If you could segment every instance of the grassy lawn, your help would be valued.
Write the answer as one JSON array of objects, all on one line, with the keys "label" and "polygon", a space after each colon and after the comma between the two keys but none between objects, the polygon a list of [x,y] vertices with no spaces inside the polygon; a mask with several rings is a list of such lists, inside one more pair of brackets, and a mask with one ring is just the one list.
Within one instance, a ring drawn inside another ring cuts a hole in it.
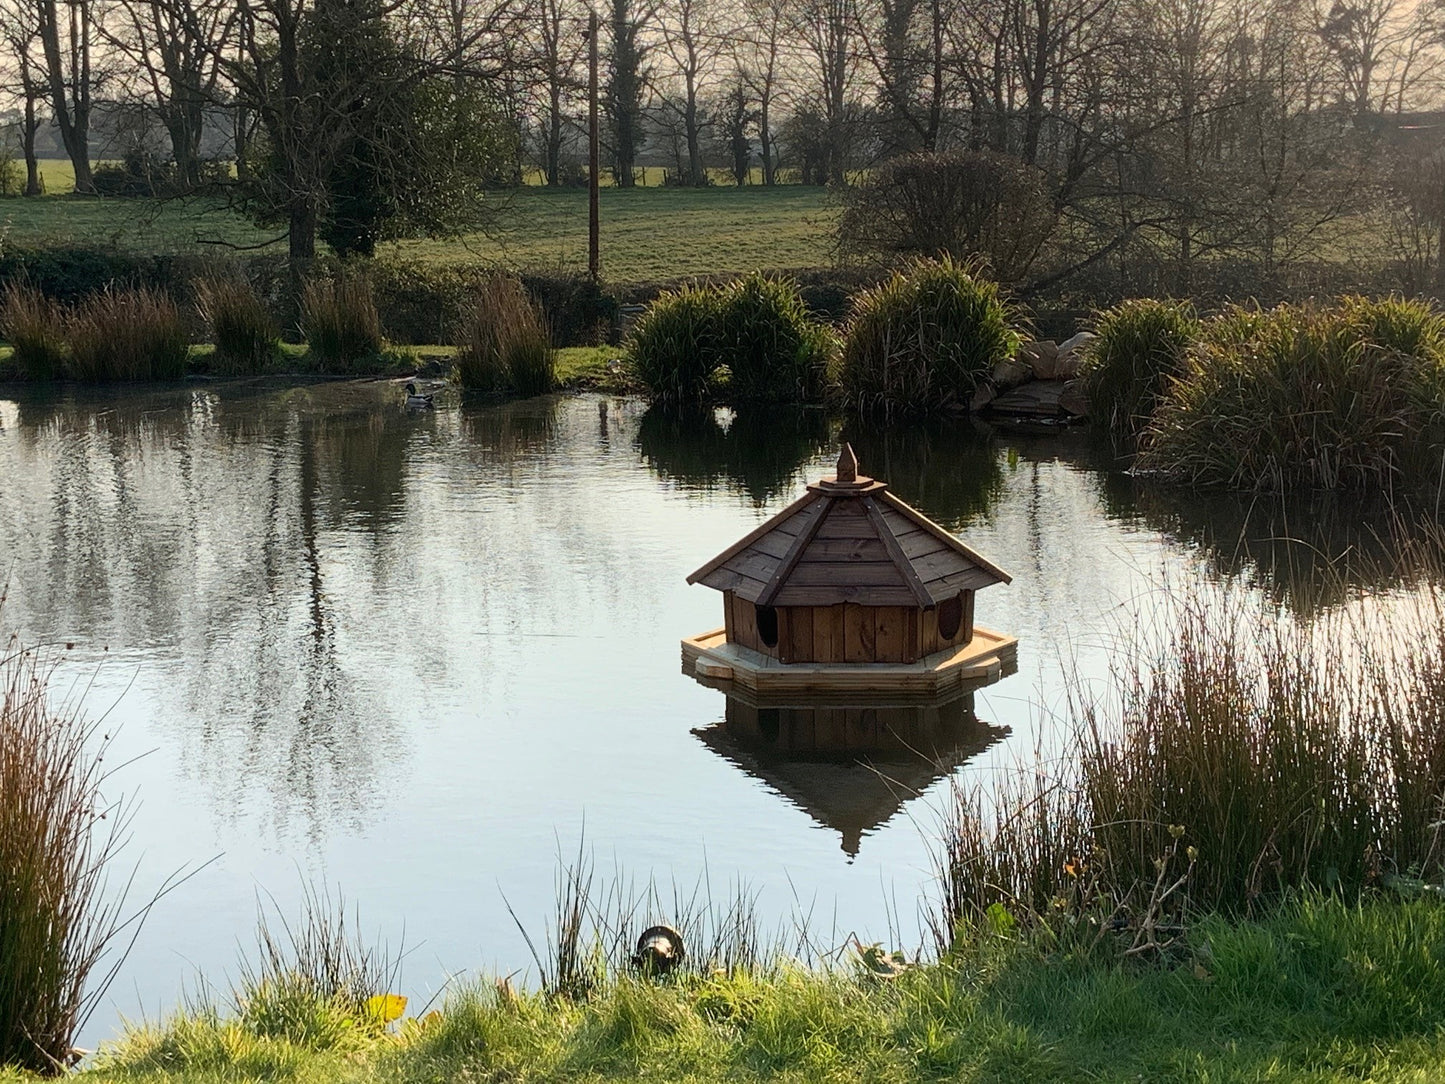
[{"label": "grassy lawn", "polygon": [[837,1080],[1091,1081],[1290,1082],[1439,1080],[1445,1056],[1445,908],[1435,901],[1379,901],[1356,907],[1318,899],[1295,904],[1262,922],[1200,921],[1190,933],[1188,950],[1167,965],[1125,960],[1099,948],[1086,958],[1010,937],[983,935],[954,961],[908,971],[891,982],[848,971],[829,974],[784,967],[767,978],[708,976],[656,983],[620,978],[587,1002],[556,1001],[489,988],[456,994],[430,1021],[404,1020],[383,1036],[362,1026],[341,1026],[331,1010],[254,995],[249,1005],[138,1030],[102,1052],[78,1079],[88,1082],[246,1081],[655,1080],[666,1081]]},{"label": "grassy lawn", "polygon": [[[699,190],[650,188],[604,189],[601,195],[603,275],[612,282],[658,281],[709,273],[822,266],[829,263],[833,214],[821,189],[792,186],[717,187]],[[261,230],[211,198],[160,202],[51,195],[36,199],[0,200],[0,226],[10,244],[31,245],[58,243],[105,245],[148,254],[209,253],[224,257],[235,250],[226,246],[255,246],[278,236],[279,230]],[[585,268],[587,260],[587,193],[582,190],[528,187],[495,195],[495,224],[487,230],[442,240],[407,241],[383,246],[382,253],[433,264],[485,261],[530,268]],[[70,173],[62,164],[46,162],[48,191],[56,193]],[[279,242],[269,250],[285,251]]]}]

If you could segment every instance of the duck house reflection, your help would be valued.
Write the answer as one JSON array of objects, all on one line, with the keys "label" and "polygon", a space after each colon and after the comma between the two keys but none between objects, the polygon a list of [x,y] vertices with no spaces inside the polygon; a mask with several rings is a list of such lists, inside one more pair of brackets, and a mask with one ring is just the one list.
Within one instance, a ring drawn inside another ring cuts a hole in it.
[{"label": "duck house reflection", "polygon": [[882,827],[909,802],[1007,734],[1008,730],[981,722],[976,718],[972,693],[938,703],[881,705],[765,704],[745,695],[728,695],[724,720],[693,732],[707,746],[809,815],[815,822],[840,834],[842,848],[850,859],[858,854],[863,837]]}]

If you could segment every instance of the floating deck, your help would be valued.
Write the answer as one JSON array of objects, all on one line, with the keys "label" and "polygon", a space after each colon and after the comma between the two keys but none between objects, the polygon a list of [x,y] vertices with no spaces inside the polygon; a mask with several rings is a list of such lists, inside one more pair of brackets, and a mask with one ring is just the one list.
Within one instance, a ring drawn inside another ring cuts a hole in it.
[{"label": "floating deck", "polygon": [[868,698],[894,696],[929,699],[941,698],[985,686],[1016,670],[1017,638],[976,626],[969,642],[937,652],[912,663],[785,663],[739,644],[727,642],[723,627],[681,641],[683,670],[713,688],[738,689],[765,696],[851,696]]}]

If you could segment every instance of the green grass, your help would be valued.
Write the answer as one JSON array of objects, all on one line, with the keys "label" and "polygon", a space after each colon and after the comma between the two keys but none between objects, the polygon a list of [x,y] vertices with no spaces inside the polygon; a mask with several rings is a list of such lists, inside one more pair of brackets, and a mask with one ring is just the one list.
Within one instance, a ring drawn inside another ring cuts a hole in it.
[{"label": "green grass", "polygon": [[996,935],[973,942],[955,958],[881,982],[846,964],[839,972],[785,968],[767,977],[715,975],[653,985],[622,978],[588,1001],[547,1000],[490,986],[457,993],[431,1021],[403,1021],[387,1039],[329,1032],[309,1046],[259,1034],[234,1016],[207,1013],[134,1032],[102,1052],[78,1079],[87,1082],[567,1080],[750,1081],[1209,1081],[1397,1081],[1437,1079],[1445,1052],[1445,907],[1435,901],[1371,900],[1358,907],[1307,896],[1260,922],[1201,921],[1191,932],[1187,957],[1172,968],[1060,955],[1017,937]]},{"label": "green grass", "polygon": [[[603,277],[615,283],[658,281],[705,274],[828,266],[833,218],[821,189],[798,186],[693,189],[604,189],[600,195]],[[252,246],[279,235],[279,230],[260,230],[213,199],[161,202],[48,195],[42,198],[0,200],[0,225],[13,245],[54,243],[103,244],[145,254],[199,253],[227,254],[224,244]],[[381,246],[379,252],[439,265],[487,259],[515,267],[585,269],[587,261],[587,193],[583,190],[529,187],[496,196],[497,227],[451,239],[409,241]],[[279,242],[270,249],[280,256],[285,247]]]}]

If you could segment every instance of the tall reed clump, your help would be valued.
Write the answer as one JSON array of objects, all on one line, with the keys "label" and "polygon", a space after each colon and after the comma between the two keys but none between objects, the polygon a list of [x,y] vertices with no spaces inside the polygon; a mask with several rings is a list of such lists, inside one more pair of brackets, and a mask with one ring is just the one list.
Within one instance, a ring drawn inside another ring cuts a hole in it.
[{"label": "tall reed clump", "polygon": [[1440,485],[1445,454],[1445,320],[1426,303],[1393,298],[1375,301],[1354,296],[1329,307],[1283,306],[1267,312],[1232,311],[1205,327],[1204,341],[1192,352],[1184,376],[1170,386],[1145,434],[1138,468],[1192,484],[1277,491],[1307,488],[1406,493]]},{"label": "tall reed clump", "polygon": [[544,315],[517,278],[498,275],[483,283],[462,321],[456,343],[455,378],[464,390],[487,395],[513,394],[523,396],[541,395],[555,388],[555,356]]},{"label": "tall reed clump", "polygon": [[67,351],[63,316],[59,305],[36,288],[22,283],[14,283],[7,287],[0,301],[0,334],[12,347],[14,362],[20,378],[42,382],[63,376]]},{"label": "tall reed clump", "polygon": [[795,283],[754,273],[725,285],[690,287],[660,295],[637,322],[629,336],[628,351],[638,375],[654,400],[679,405],[695,405],[716,398],[739,401],[807,402],[821,398],[829,362],[836,349],[833,332],[811,317]]},{"label": "tall reed clump", "polygon": [[68,329],[71,352],[69,368],[72,376],[85,382],[140,381],[178,379],[184,376],[190,338],[176,303],[162,291],[149,288],[123,288],[112,286],[80,303],[70,317]]},{"label": "tall reed clump", "polygon": [[1056,761],[1023,769],[995,793],[958,791],[941,858],[944,897],[937,931],[946,945],[958,925],[986,921],[991,911],[1098,938],[1109,929],[1123,929],[1136,948],[1192,912],[1254,913],[1298,890],[1340,891],[1352,900],[1373,887],[1438,882],[1445,870],[1441,825],[1445,775],[1445,593],[1437,555],[1415,550],[1416,558],[1432,567],[1412,606],[1339,609],[1307,625],[1248,603],[1234,589],[1208,588],[1172,601],[1157,633],[1136,634],[1126,642],[1107,693],[1075,695],[1075,731]]},{"label": "tall reed clump", "polygon": [[214,357],[218,370],[230,373],[251,373],[262,369],[276,354],[279,342],[279,332],[264,302],[243,278],[203,278],[196,285],[196,301],[198,312],[209,328],[215,347]]},{"label": "tall reed clump", "polygon": [[997,285],[976,274],[971,268],[946,260],[921,261],[854,299],[844,337],[838,378],[842,397],[849,406],[860,413],[918,415],[968,407],[972,395],[997,364],[1013,356],[1022,340],[1014,325],[1018,314],[1003,298]]},{"label": "tall reed clump", "polygon": [[106,902],[106,873],[123,835],[126,816],[102,797],[104,736],[74,711],[55,707],[47,693],[49,670],[43,660],[12,638],[0,648],[0,917],[0,1064],[48,1075],[58,1074],[74,1062],[73,1043],[115,972],[113,966],[102,976],[95,972],[120,924],[116,901]]},{"label": "tall reed clump", "polygon": [[1126,301],[1098,316],[1095,336],[1079,373],[1090,403],[1091,416],[1119,436],[1134,437],[1150,422],[1159,398],[1171,381],[1182,374],[1189,349],[1200,339],[1201,323],[1192,305],[1186,301],[1138,299]]},{"label": "tall reed clump", "polygon": [[310,353],[326,370],[343,371],[362,359],[376,355],[382,349],[384,340],[380,318],[370,281],[360,275],[341,275],[334,279],[314,280],[306,285],[302,293],[301,323]]}]

